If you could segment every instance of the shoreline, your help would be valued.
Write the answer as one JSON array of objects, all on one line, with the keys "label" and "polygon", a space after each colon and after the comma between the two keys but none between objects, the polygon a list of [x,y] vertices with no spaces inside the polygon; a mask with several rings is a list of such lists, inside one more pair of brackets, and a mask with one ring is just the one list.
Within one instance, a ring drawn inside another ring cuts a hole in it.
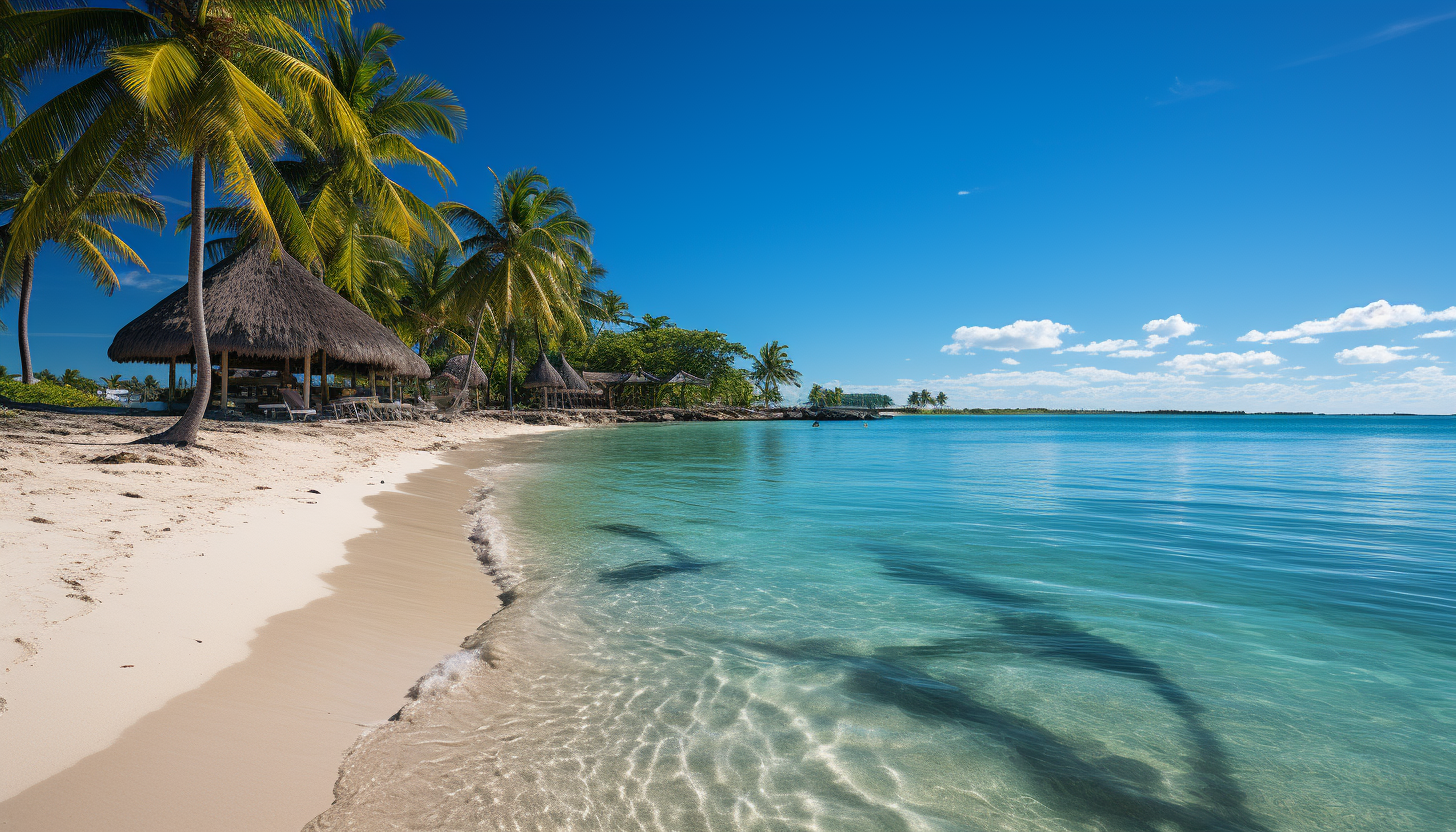
[{"label": "shoreline", "polygon": [[[554,430],[489,420],[424,425],[226,426],[206,432],[200,450],[139,450],[154,459],[105,466],[87,460],[126,449],[116,417],[48,416],[23,425],[6,418],[0,487],[17,510],[0,519],[0,561],[6,578],[0,620],[8,646],[0,687],[7,704],[0,720],[0,828],[196,828],[200,811],[239,801],[207,828],[255,828],[302,825],[328,806],[339,761],[362,729],[396,711],[410,685],[494,612],[498,591],[473,557],[461,508],[475,486],[452,451],[477,440]],[[70,427],[75,441],[16,433],[16,427],[53,434]],[[348,599],[388,590],[397,594],[358,604]],[[228,453],[223,444],[241,437],[248,451]],[[437,582],[418,592],[423,575]]]}]

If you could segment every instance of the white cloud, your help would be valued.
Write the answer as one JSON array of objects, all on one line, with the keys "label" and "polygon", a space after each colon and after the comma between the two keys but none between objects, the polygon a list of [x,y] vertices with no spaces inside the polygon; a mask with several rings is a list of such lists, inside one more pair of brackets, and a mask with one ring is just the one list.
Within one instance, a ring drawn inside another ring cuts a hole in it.
[{"label": "white cloud", "polygon": [[1302,336],[1292,340],[1291,343],[1298,344],[1315,344],[1320,342],[1321,339],[1310,336]]},{"label": "white cloud", "polygon": [[967,195],[971,192],[969,191],[965,190],[961,190],[957,192],[957,195]]},{"label": "white cloud", "polygon": [[1142,329],[1150,334],[1147,340],[1147,347],[1155,347],[1168,343],[1171,339],[1190,335],[1201,325],[1185,321],[1180,314],[1175,314],[1167,318],[1152,320],[1143,325]]},{"label": "white cloud", "polygon": [[1448,11],[1431,16],[1396,22],[1380,30],[1355,40],[1336,46],[1314,55],[1286,64],[1283,68],[1298,66],[1361,50],[1410,34],[1430,25],[1456,17],[1456,11]]},{"label": "white cloud", "polygon": [[1071,326],[1045,319],[1038,321],[1018,320],[1012,324],[997,328],[978,326],[963,326],[956,329],[952,337],[953,343],[942,346],[941,352],[957,355],[968,354],[975,348],[983,348],[995,351],[1019,351],[1025,349],[1046,349],[1062,346],[1061,335],[1076,332]]},{"label": "white cloud", "polygon": [[1336,362],[1346,365],[1385,364],[1400,360],[1414,359],[1416,357],[1399,355],[1400,351],[1414,350],[1414,347],[1388,347],[1384,345],[1374,345],[1372,346],[1361,346],[1339,351],[1335,355]]},{"label": "white cloud", "polygon": [[1449,320],[1456,320],[1456,305],[1444,310],[1428,312],[1420,306],[1412,304],[1392,305],[1383,299],[1362,307],[1353,307],[1330,319],[1305,321],[1288,329],[1268,332],[1253,330],[1238,338],[1239,341],[1258,341],[1265,342],[1294,339],[1337,332],[1370,330],[1397,327],[1418,323]]},{"label": "white cloud", "polygon": [[1095,353],[1110,352],[1138,346],[1138,342],[1134,340],[1109,339],[1103,341],[1077,345],[1058,351],[1054,354],[1060,354],[1064,352],[1074,352]]},{"label": "white cloud", "polygon": [[1020,362],[1013,358],[1002,358],[1001,363],[1008,365],[1019,365]]},{"label": "white cloud", "polygon": [[1418,339],[1423,339],[1446,338],[1456,337],[1456,330],[1436,330],[1429,332],[1414,336]]},{"label": "white cloud", "polygon": [[151,198],[161,202],[173,204],[188,209],[190,212],[191,206],[190,200],[182,199],[166,195],[154,193],[150,195]]},{"label": "white cloud", "polygon": [[1194,340],[1187,342],[1188,347],[1189,346],[1205,345],[1209,343],[1204,340],[1200,339],[1198,340]]},{"label": "white cloud", "polygon": [[1247,373],[1252,366],[1273,366],[1283,362],[1282,358],[1268,351],[1257,352],[1248,351],[1243,354],[1232,352],[1192,354],[1179,355],[1159,365],[1173,368],[1177,372],[1193,375],[1201,375],[1222,370],[1230,372]]},{"label": "white cloud", "polygon": [[118,276],[119,285],[142,290],[169,291],[173,288],[173,284],[179,284],[187,282],[187,275],[163,274],[149,273],[134,269]]},{"label": "white cloud", "polygon": [[1110,354],[1109,357],[1120,358],[1144,358],[1159,354],[1158,352],[1148,349],[1135,348],[1133,349],[1122,349]]}]

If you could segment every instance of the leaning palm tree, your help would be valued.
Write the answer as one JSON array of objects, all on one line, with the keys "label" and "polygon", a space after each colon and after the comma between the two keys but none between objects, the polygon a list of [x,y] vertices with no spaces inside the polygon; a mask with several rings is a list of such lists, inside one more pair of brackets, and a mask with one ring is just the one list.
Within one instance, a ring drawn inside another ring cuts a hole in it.
[{"label": "leaning palm tree", "polygon": [[[146,185],[143,171],[117,158],[120,151],[84,185],[82,192],[46,187],[53,172],[67,160],[60,153],[21,172],[11,168],[0,169],[0,213],[11,217],[0,230],[0,279],[8,288],[4,293],[18,295],[17,333],[23,383],[35,383],[28,337],[28,318],[37,254],[42,244],[53,241],[108,295],[120,284],[108,256],[147,268],[142,260],[111,228],[118,219],[158,231],[165,222],[165,212],[159,202],[132,190]],[[108,184],[122,186],[113,190]]]},{"label": "leaning palm tree", "polygon": [[[275,163],[305,219],[298,240],[285,234],[284,245],[299,261],[311,264],[328,285],[381,322],[398,316],[396,265],[416,238],[433,237],[458,246],[450,227],[429,204],[384,174],[380,165],[406,164],[422,166],[442,187],[455,183],[452,173],[441,163],[413,143],[422,136],[439,136],[455,142],[466,118],[452,91],[425,76],[399,77],[388,50],[403,38],[382,23],[362,32],[342,23],[308,60],[349,106],[368,135],[367,144],[361,146],[336,132],[328,122],[302,116],[296,125],[305,140],[290,143],[288,158]],[[214,262],[252,243],[245,210],[230,208],[208,212],[207,231],[224,234],[207,243],[207,257]],[[179,221],[179,229],[190,225],[190,216]]]},{"label": "leaning palm tree", "polygon": [[[439,206],[441,214],[465,232],[460,245],[468,255],[452,277],[452,295],[475,322],[468,363],[474,364],[483,323],[490,317],[508,344],[506,385],[507,407],[515,407],[511,381],[514,372],[517,325],[530,319],[536,326],[538,345],[544,349],[541,331],[583,330],[577,307],[580,288],[592,261],[590,247],[593,231],[591,225],[576,215],[571,197],[532,168],[513,171],[497,182],[494,217],[489,218],[460,203],[446,202]],[[464,405],[464,387],[449,410],[456,411]]]},{"label": "leaning palm tree", "polygon": [[[18,78],[45,68],[105,67],[35,110],[7,139],[8,152],[0,153],[0,168],[17,158],[43,157],[57,145],[74,145],[75,167],[52,175],[55,189],[73,187],[106,151],[143,127],[146,135],[163,137],[177,157],[191,160],[192,181],[188,303],[194,358],[200,368],[211,366],[202,294],[207,164],[221,174],[216,186],[229,200],[247,207],[247,232],[278,247],[281,234],[295,240],[303,236],[303,217],[271,161],[287,139],[307,143],[292,125],[305,113],[329,124],[349,143],[362,147],[368,140],[362,123],[325,77],[306,60],[314,51],[294,26],[347,18],[353,5],[347,0],[151,0],[149,10],[81,7],[17,13],[0,17],[6,56]],[[187,410],[175,425],[148,441],[193,444],[210,396],[211,373],[202,372]]]},{"label": "leaning palm tree", "polygon": [[754,365],[749,375],[759,386],[766,404],[782,399],[779,389],[780,384],[797,384],[801,377],[801,373],[793,369],[793,363],[787,353],[787,347],[776,340],[762,346],[757,356],[752,359]]}]

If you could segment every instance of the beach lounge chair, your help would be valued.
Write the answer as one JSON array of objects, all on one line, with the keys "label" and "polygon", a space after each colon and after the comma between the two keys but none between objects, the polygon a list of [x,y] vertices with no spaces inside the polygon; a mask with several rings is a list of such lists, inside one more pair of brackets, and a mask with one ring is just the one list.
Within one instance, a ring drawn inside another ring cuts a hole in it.
[{"label": "beach lounge chair", "polygon": [[279,393],[287,407],[288,414],[291,422],[297,417],[307,421],[310,416],[317,418],[317,410],[305,407],[301,395],[295,390],[280,387]]}]

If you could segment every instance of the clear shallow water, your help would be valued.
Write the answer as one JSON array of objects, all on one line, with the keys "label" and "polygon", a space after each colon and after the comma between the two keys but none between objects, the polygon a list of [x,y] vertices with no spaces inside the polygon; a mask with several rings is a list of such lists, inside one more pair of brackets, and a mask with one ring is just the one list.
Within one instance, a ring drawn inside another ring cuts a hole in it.
[{"label": "clear shallow water", "polygon": [[367,737],[345,765],[339,801],[318,828],[678,830],[1449,830],[1456,806],[1456,420],[1435,418],[1113,417],[904,417],[876,424],[729,423],[588,430],[508,445],[505,462],[482,469],[481,548],[515,586],[508,607],[426,680],[399,720]]}]

